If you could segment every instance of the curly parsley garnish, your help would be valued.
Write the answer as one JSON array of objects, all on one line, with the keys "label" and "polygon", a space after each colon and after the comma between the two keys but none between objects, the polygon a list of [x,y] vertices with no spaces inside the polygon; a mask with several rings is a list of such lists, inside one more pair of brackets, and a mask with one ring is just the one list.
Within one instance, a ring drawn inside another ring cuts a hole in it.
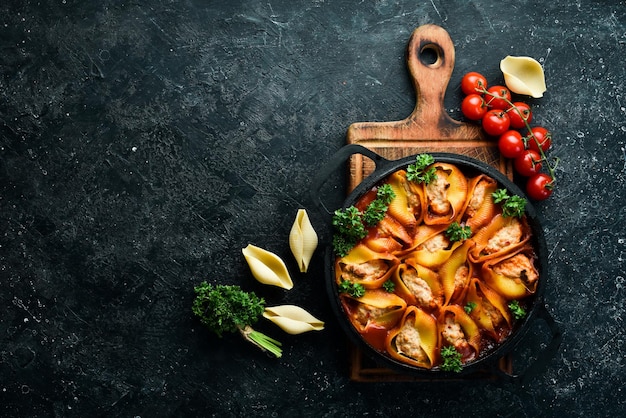
[{"label": "curly parsley garnish", "polygon": [[339,284],[338,289],[339,293],[345,293],[353,297],[357,298],[362,297],[365,293],[365,289],[362,284],[352,282],[348,280],[342,280]]},{"label": "curly parsley garnish", "polygon": [[461,354],[452,346],[446,346],[441,349],[442,363],[440,367],[442,370],[447,371],[460,372],[462,369]]},{"label": "curly parsley garnish", "polygon": [[469,301],[464,307],[465,312],[468,314],[469,314],[475,309],[477,305],[475,302],[471,301]]},{"label": "curly parsley garnish", "polygon": [[246,292],[236,285],[213,285],[204,281],[194,288],[196,296],[192,305],[192,312],[199,318],[200,322],[219,337],[224,333],[238,332],[248,341],[277,357],[281,357],[282,351],[280,342],[252,328],[255,323],[261,318],[265,308],[265,300],[252,292]]},{"label": "curly parsley garnish", "polygon": [[408,180],[417,183],[421,183],[428,184],[432,182],[436,177],[436,169],[431,166],[435,161],[431,154],[420,154],[416,156],[416,162],[407,166],[407,174],[406,176]]},{"label": "curly parsley garnish", "polygon": [[336,253],[344,257],[356,244],[361,239],[367,235],[367,231],[364,225],[361,212],[354,205],[342,210],[340,209],[336,210],[333,216],[332,223],[337,233],[333,237],[333,247]]},{"label": "curly parsley garnish", "polygon": [[389,280],[388,280],[383,283],[383,289],[389,293],[390,293],[394,292],[395,288],[395,284],[393,281]]},{"label": "curly parsley garnish", "polygon": [[527,201],[527,200],[517,195],[509,196],[507,189],[499,189],[492,193],[494,203],[500,203],[502,208],[502,216],[507,217],[522,217],[524,213]]},{"label": "curly parsley garnish", "polygon": [[377,190],[377,197],[369,204],[364,213],[363,218],[367,226],[374,226],[383,219],[387,211],[388,206],[395,197],[396,196],[390,184],[383,184]]},{"label": "curly parsley garnish", "polygon": [[339,234],[334,234],[332,240],[332,245],[334,250],[336,254],[342,257],[348,254],[351,249],[356,245],[357,240],[348,238],[344,236]]},{"label": "curly parsley garnish", "polygon": [[360,239],[366,236],[367,232],[364,227],[362,220],[362,214],[355,206],[351,206],[343,210],[339,209],[335,211],[332,222],[333,226],[338,230],[338,232],[346,237]]},{"label": "curly parsley garnish", "polygon": [[383,204],[389,205],[391,202],[396,196],[391,185],[389,184],[382,184],[377,190],[377,199],[385,203]]},{"label": "curly parsley garnish", "polygon": [[364,223],[368,226],[374,226],[383,219],[386,213],[388,206],[381,200],[376,199],[369,204],[363,214],[363,219]]},{"label": "curly parsley garnish", "polygon": [[512,300],[508,305],[509,308],[514,317],[519,320],[520,319],[524,318],[527,314],[525,309],[521,306],[517,300]]},{"label": "curly parsley garnish", "polygon": [[377,197],[367,207],[362,214],[355,206],[351,206],[343,210],[339,209],[335,211],[332,222],[333,226],[335,227],[336,233],[333,237],[333,247],[336,253],[340,256],[345,256],[356,244],[361,239],[368,235],[366,227],[372,227],[382,220],[387,212],[388,206],[395,197],[395,193],[389,184],[384,184],[377,189]]},{"label": "curly parsley garnish", "polygon": [[445,231],[446,236],[448,237],[450,241],[454,242],[466,240],[471,237],[471,229],[468,225],[462,226],[456,221],[451,224],[448,227]]}]

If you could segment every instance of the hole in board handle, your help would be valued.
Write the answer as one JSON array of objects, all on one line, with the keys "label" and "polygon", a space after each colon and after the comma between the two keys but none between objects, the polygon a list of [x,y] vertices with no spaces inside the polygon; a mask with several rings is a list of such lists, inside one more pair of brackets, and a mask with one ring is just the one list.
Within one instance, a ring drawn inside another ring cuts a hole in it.
[{"label": "hole in board handle", "polygon": [[438,45],[434,44],[425,44],[420,50],[418,54],[419,59],[422,64],[428,67],[432,68],[436,68],[440,66],[442,62],[442,57],[443,53],[441,49]]}]

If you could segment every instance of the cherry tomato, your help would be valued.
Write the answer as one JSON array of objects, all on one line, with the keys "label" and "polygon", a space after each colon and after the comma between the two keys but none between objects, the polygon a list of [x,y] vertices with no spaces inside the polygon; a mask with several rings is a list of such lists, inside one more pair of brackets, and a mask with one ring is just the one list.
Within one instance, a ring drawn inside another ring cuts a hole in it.
[{"label": "cherry tomato", "polygon": [[475,89],[487,89],[487,81],[485,77],[481,74],[477,72],[469,72],[462,77],[461,84],[461,88],[462,92],[466,95],[477,93],[481,93]]},{"label": "cherry tomato", "polygon": [[522,136],[519,131],[513,130],[508,130],[500,136],[498,142],[498,146],[501,153],[504,157],[509,158],[515,158],[519,156],[524,152],[525,148],[525,144]]},{"label": "cherry tomato", "polygon": [[508,109],[508,113],[511,121],[511,127],[515,129],[522,129],[526,127],[525,120],[530,123],[532,119],[532,112],[530,107],[528,104],[521,102],[514,102],[512,107]]},{"label": "cherry tomato", "polygon": [[493,109],[497,109],[506,110],[510,108],[511,93],[507,87],[499,85],[490,87],[487,91],[491,94],[486,94],[486,101],[489,107]]},{"label": "cherry tomato", "polygon": [[510,124],[510,120],[506,112],[502,110],[498,109],[492,109],[487,111],[482,119],[482,126],[484,131],[489,135],[496,136],[500,136],[509,129]]},{"label": "cherry tomato", "polygon": [[545,173],[536,173],[529,178],[526,185],[526,193],[531,199],[536,200],[545,200],[552,194],[553,190],[553,180],[551,176]]},{"label": "cherry tomato", "polygon": [[[531,129],[534,136],[541,146],[544,153],[550,148],[551,144],[551,133],[546,129],[538,126]],[[539,153],[539,148],[537,143],[531,135],[528,139],[528,148],[535,151],[535,152]]]},{"label": "cherry tomato", "polygon": [[478,94],[473,93],[466,96],[463,100],[461,104],[461,111],[465,117],[471,120],[480,120],[485,114],[488,110],[488,108],[482,96]]},{"label": "cherry tomato", "polygon": [[522,154],[513,160],[514,167],[517,172],[522,176],[529,177],[539,172],[542,166],[541,162],[541,158],[539,154],[534,150],[526,149]]}]

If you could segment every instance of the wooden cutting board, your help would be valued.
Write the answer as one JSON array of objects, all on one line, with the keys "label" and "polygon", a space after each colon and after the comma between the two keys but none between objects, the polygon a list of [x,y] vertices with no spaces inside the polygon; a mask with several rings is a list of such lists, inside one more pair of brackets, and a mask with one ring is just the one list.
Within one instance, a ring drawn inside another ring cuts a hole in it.
[{"label": "wooden cutting board", "polygon": [[[405,120],[378,122],[360,122],[350,125],[347,132],[347,144],[357,143],[366,147],[391,160],[426,152],[447,152],[466,155],[492,165],[512,178],[512,170],[510,162],[500,156],[497,146],[497,141],[485,137],[480,126],[453,120],[444,109],[444,97],[455,63],[455,51],[453,43],[446,30],[438,26],[429,24],[418,27],[411,35],[407,50],[407,63],[416,93],[416,103],[413,111]],[[358,154],[351,157],[349,164],[349,192],[375,169],[373,162],[366,157]]]},{"label": "wooden cutting board", "polygon": [[[454,120],[446,112],[444,106],[444,97],[455,63],[455,52],[453,43],[447,31],[437,25],[426,25],[416,28],[408,42],[407,63],[416,93],[416,103],[413,111],[405,120],[385,122],[360,122],[350,125],[347,132],[347,144],[356,143],[365,146],[391,161],[411,155],[427,152],[446,152],[466,155],[495,167],[512,179],[513,173],[510,162],[500,155],[496,141],[485,137],[480,126]],[[362,382],[403,381],[419,380],[378,366],[364,357],[361,351],[355,347],[351,347],[351,380]],[[360,154],[354,154],[349,161],[348,193],[376,168],[372,160]],[[512,370],[511,358],[505,357],[500,360],[499,367],[509,374]],[[489,379],[492,375],[479,373],[470,379],[483,378]]]}]

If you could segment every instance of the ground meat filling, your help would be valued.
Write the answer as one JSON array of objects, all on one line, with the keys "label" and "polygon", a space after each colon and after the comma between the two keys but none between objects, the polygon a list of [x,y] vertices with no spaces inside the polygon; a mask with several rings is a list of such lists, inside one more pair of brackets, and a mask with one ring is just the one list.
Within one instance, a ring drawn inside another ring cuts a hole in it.
[{"label": "ground meat filling", "polygon": [[513,279],[518,278],[522,280],[526,285],[531,285],[537,281],[539,277],[537,272],[533,265],[532,260],[524,254],[520,253],[500,262],[493,267],[494,272]]},{"label": "ground meat filling", "polygon": [[457,347],[462,347],[468,345],[465,335],[459,323],[455,321],[453,316],[449,315],[445,319],[444,326],[442,331],[442,335],[445,341],[450,345]]},{"label": "ground meat filling", "polygon": [[447,197],[447,191],[451,184],[447,180],[448,175],[438,169],[436,178],[426,186],[426,193],[429,204],[429,208],[430,212],[436,215],[445,215],[449,213],[451,209],[451,205]]},{"label": "ground meat filling", "polygon": [[373,281],[383,276],[388,270],[389,266],[385,260],[375,259],[364,263],[356,264],[346,264],[342,271],[341,277],[352,282],[361,281]]},{"label": "ground meat filling", "polygon": [[408,182],[404,184],[404,188],[406,193],[407,198],[407,202],[415,217],[418,218],[421,214],[421,203],[420,196],[412,191],[408,183]]},{"label": "ground meat filling", "polygon": [[485,201],[488,182],[485,180],[480,180],[475,187],[471,198],[466,209],[465,213],[468,218],[470,218],[474,216],[484,201]]},{"label": "ground meat filling", "polygon": [[513,218],[508,225],[498,230],[489,240],[486,246],[483,250],[483,253],[488,254],[493,254],[513,244],[520,242],[523,234],[522,225],[517,219]]},{"label": "ground meat filling", "polygon": [[396,347],[398,352],[419,362],[425,362],[429,361],[426,352],[422,349],[420,336],[418,331],[412,322],[407,321],[402,327],[395,340]]},{"label": "ground meat filling", "polygon": [[363,327],[367,326],[367,325],[371,320],[379,317],[385,314],[389,311],[389,308],[379,308],[361,303],[357,307],[355,313],[355,320]]},{"label": "ground meat filling", "polygon": [[469,282],[469,269],[467,265],[461,265],[456,271],[454,277],[454,289],[462,289],[466,287]]},{"label": "ground meat filling", "polygon": [[416,270],[412,268],[408,268],[402,275],[402,281],[407,288],[415,297],[417,301],[417,305],[419,306],[431,308],[436,306],[436,302],[431,288],[424,279],[420,278]]},{"label": "ground meat filling", "polygon": [[450,242],[448,238],[443,234],[437,234],[431,238],[420,245],[417,249],[420,250],[425,249],[430,252],[433,253],[437,251],[449,248]]}]

